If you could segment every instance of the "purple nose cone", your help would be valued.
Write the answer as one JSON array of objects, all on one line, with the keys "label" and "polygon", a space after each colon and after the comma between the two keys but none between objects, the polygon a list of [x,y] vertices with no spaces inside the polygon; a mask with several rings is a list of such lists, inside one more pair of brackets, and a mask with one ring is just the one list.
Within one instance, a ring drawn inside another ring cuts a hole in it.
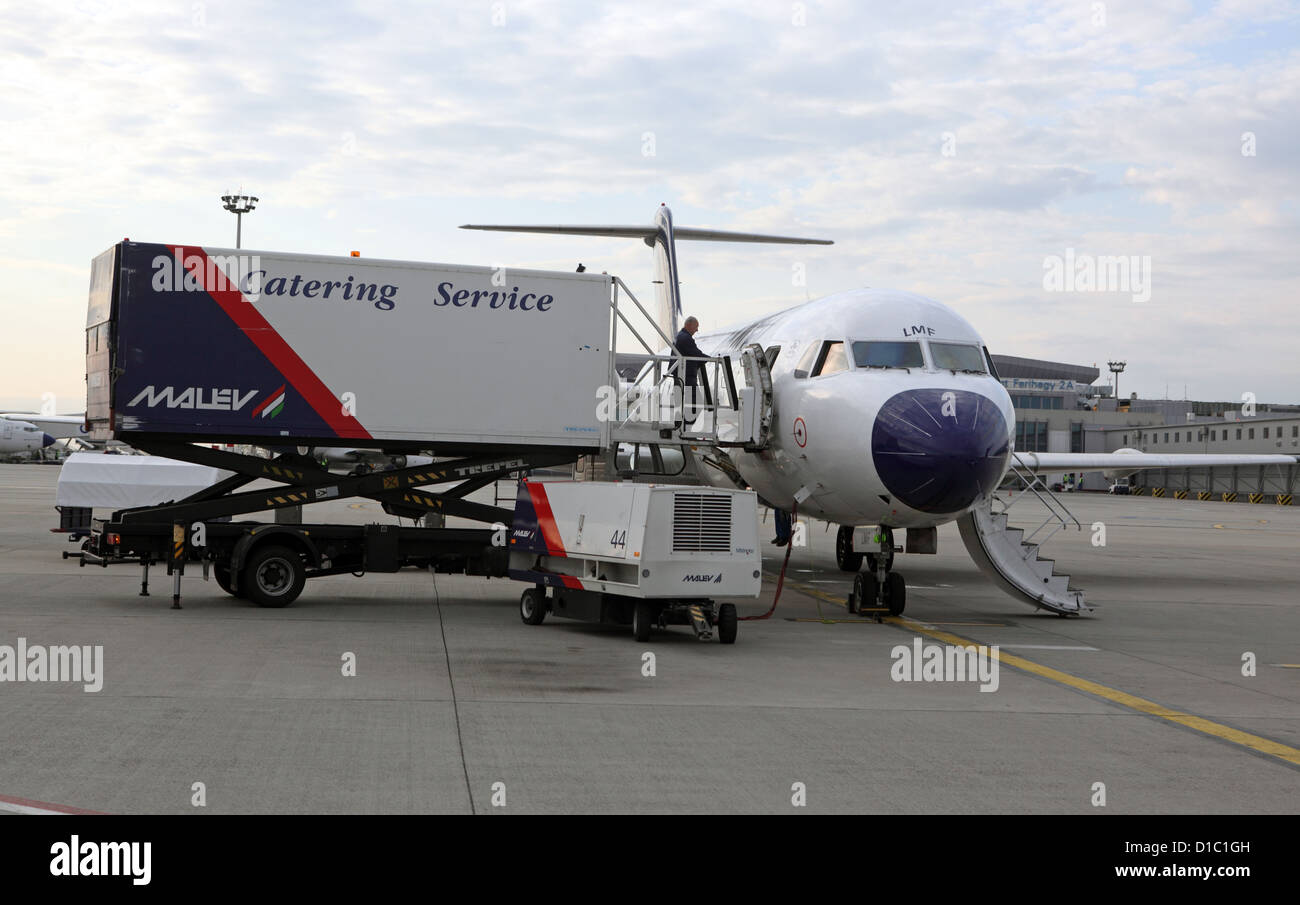
[{"label": "purple nose cone", "polygon": [[982,395],[966,391],[931,388],[900,392],[882,406],[874,426],[872,441],[873,459],[882,482],[896,499],[920,512],[946,514],[962,511],[981,495],[993,489],[1003,473],[1010,451],[1006,421],[996,405]]},{"label": "purple nose cone", "polygon": [[46,433],[42,433],[42,449],[51,445],[55,442],[55,438]]}]

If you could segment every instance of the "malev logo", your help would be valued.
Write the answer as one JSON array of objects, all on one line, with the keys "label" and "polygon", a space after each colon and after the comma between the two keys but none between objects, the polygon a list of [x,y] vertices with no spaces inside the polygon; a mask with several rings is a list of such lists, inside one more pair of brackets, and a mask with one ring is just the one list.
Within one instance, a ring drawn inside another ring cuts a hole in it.
[{"label": "malev logo", "polygon": [[254,389],[243,393],[239,388],[165,387],[157,390],[153,384],[147,386],[129,402],[127,407],[135,407],[142,404],[151,408],[164,405],[168,408],[239,411],[260,391]]},{"label": "malev logo", "polygon": [[684,576],[683,583],[722,583],[722,573],[719,573],[715,576],[706,572],[705,574],[689,574]]},{"label": "malev logo", "polygon": [[283,411],[287,397],[287,383],[270,394],[265,400],[252,410],[250,417],[264,419],[277,417]]}]

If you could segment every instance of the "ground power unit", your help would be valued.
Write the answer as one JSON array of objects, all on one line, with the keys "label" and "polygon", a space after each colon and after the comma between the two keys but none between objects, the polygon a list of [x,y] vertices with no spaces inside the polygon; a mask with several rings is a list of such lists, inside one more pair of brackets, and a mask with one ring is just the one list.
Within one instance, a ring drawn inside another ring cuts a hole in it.
[{"label": "ground power unit", "polygon": [[734,603],[717,603],[716,598],[758,597],[761,587],[761,562],[757,534],[757,496],[751,491],[654,484],[522,480],[519,484],[514,518],[509,537],[509,577],[535,585],[521,594],[520,611],[524,623],[540,625],[548,613],[587,621],[631,626],[636,640],[647,641],[653,628],[689,624],[702,641],[716,636],[727,645],[736,639],[737,617]]}]

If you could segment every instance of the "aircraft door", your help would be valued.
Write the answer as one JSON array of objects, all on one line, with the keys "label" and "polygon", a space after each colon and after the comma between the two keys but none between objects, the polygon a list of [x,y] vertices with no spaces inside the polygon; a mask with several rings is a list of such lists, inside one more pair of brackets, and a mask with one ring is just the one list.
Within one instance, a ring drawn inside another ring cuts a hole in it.
[{"label": "aircraft door", "polygon": [[744,348],[741,353],[741,362],[745,377],[746,387],[741,391],[742,437],[745,442],[745,449],[752,452],[766,448],[770,440],[773,417],[773,396],[770,363],[762,347],[755,343]]}]

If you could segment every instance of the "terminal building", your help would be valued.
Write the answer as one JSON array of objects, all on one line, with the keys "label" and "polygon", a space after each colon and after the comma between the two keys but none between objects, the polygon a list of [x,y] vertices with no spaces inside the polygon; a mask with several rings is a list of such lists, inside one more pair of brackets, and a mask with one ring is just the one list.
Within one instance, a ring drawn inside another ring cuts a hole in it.
[{"label": "terminal building", "polygon": [[[1300,455],[1300,405],[1260,403],[1248,408],[1243,402],[1212,402],[1181,400],[1116,399],[1111,384],[1097,384],[1101,371],[1096,367],[1001,355],[992,356],[999,378],[1010,394],[1016,415],[1015,448],[1022,452],[1106,453],[1128,448],[1151,454],[1247,453]],[[1135,491],[1207,499],[1235,498],[1242,501],[1289,503],[1296,484],[1296,465],[1153,469],[1136,473],[1132,479]],[[1110,483],[1101,472],[1078,475],[1052,475],[1047,482],[1089,490],[1106,490]]]}]

